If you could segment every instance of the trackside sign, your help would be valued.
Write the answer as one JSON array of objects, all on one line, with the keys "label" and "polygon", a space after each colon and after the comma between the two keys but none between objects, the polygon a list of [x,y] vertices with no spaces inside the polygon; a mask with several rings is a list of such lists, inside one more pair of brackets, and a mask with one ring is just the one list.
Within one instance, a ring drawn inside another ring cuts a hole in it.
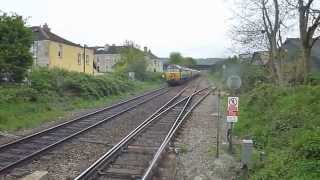
[{"label": "trackside sign", "polygon": [[233,123],[238,121],[239,107],[239,98],[237,97],[228,97],[228,101],[227,116],[227,122]]}]

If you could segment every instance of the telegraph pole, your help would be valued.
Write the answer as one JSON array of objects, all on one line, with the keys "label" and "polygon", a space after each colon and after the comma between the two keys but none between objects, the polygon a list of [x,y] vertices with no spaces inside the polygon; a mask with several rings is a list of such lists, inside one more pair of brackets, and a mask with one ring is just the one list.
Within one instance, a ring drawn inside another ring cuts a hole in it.
[{"label": "telegraph pole", "polygon": [[86,44],[84,44],[83,51],[83,60],[84,58],[83,63],[83,71],[85,74],[86,70],[86,66],[85,68],[86,64],[86,51],[85,53],[86,48]]}]

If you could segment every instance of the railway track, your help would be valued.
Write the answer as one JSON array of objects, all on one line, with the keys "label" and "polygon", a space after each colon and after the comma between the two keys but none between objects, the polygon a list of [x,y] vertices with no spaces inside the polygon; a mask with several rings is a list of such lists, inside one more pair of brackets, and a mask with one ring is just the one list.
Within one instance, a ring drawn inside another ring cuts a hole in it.
[{"label": "railway track", "polygon": [[167,88],[161,88],[156,90],[155,90],[133,98],[128,100],[119,102],[120,103],[115,104],[85,115],[67,122],[58,125],[42,131],[28,136],[10,143],[6,144],[0,146],[0,174],[5,174],[9,170],[34,157],[76,136],[102,124],[113,118],[114,118],[138,106],[164,94],[170,90]]},{"label": "railway track", "polygon": [[[185,96],[181,96],[184,90],[178,94],[159,109],[125,137],[76,178],[76,180],[99,179],[150,179],[157,164],[162,154],[168,145],[174,134],[189,114],[210,92],[207,88],[199,90],[193,89],[190,95]],[[208,91],[203,95],[198,94],[204,91]]]}]

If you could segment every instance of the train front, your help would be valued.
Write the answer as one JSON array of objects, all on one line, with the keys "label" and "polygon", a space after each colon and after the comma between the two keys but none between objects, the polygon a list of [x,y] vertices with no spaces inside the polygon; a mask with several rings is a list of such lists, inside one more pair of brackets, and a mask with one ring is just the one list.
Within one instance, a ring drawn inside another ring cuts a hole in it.
[{"label": "train front", "polygon": [[167,83],[171,86],[173,86],[181,84],[181,68],[177,65],[169,65],[165,71],[164,73],[164,77]]}]

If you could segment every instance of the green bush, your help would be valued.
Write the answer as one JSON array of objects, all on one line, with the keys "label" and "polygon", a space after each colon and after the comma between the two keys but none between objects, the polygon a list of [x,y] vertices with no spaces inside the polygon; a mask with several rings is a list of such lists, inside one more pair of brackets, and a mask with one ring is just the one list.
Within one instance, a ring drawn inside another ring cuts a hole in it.
[{"label": "green bush", "polygon": [[97,98],[105,96],[113,95],[132,90],[134,87],[132,82],[124,78],[115,76],[111,74],[98,76],[97,77],[75,72],[68,72],[64,70],[56,69],[50,70],[41,68],[32,72],[30,76],[31,87],[38,91],[42,93],[47,93],[51,91],[55,92],[59,95],[78,96],[90,98]]},{"label": "green bush", "polygon": [[320,85],[320,73],[314,73],[310,74],[307,78],[307,83],[311,85]]},{"label": "green bush", "polygon": [[45,68],[38,68],[40,69],[35,69],[29,74],[28,83],[24,84],[8,84],[0,86],[0,130],[7,130],[11,131],[23,128],[35,126],[43,122],[51,120],[63,115],[67,112],[75,109],[100,105],[105,105],[113,101],[117,100],[121,97],[126,96],[133,92],[138,92],[157,87],[161,84],[157,81],[144,82],[138,81],[131,81],[123,76],[118,76],[114,74],[109,74],[97,76],[91,76],[80,73],[67,71],[59,69],[54,69],[50,70]]},{"label": "green bush", "polygon": [[251,137],[254,141],[256,148],[265,151],[267,155],[267,159],[263,162],[263,166],[255,167],[253,170],[252,179],[313,179],[320,176],[319,164],[320,164],[320,97],[320,86],[299,86],[294,88],[273,86],[264,84],[254,89],[241,97],[240,105],[241,111],[239,121],[236,125],[235,132],[239,137]]}]

